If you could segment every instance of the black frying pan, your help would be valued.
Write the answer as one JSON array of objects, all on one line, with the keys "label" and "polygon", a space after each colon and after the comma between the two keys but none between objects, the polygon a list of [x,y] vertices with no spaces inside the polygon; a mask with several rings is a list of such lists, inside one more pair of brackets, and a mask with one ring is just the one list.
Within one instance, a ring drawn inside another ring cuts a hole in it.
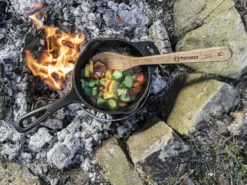
[{"label": "black frying pan", "polygon": [[[148,80],[144,86],[143,91],[136,99],[137,100],[124,108],[111,110],[112,109],[106,110],[101,108],[96,105],[92,104],[85,94],[80,82],[81,76],[81,70],[89,60],[96,54],[102,52],[109,51],[121,53],[126,52],[133,56],[147,56],[152,54],[151,51],[156,54],[160,54],[157,48],[152,42],[148,41],[138,42],[129,42],[124,40],[118,39],[96,39],[89,42],[86,47],[80,55],[75,63],[72,80],[72,89],[70,93],[63,98],[53,103],[49,104],[45,106],[32,111],[24,115],[19,118],[15,125],[16,130],[20,132],[25,132],[33,128],[50,116],[53,113],[59,109],[67,105],[74,103],[81,103],[90,108],[103,113],[114,115],[128,115],[132,114],[138,110],[145,101],[147,96],[149,92],[151,80],[151,76],[153,72],[153,66],[143,66],[143,71],[147,77]],[[27,120],[31,117],[35,116],[39,116],[41,113],[41,116],[31,123],[27,123]]]}]

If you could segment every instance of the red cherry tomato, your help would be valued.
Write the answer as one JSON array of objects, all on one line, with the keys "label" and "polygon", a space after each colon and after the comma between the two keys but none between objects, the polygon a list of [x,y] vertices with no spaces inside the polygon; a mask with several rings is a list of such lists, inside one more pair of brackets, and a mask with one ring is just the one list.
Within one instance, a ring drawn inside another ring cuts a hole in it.
[{"label": "red cherry tomato", "polygon": [[116,69],[110,69],[110,71],[112,74],[115,70]]},{"label": "red cherry tomato", "polygon": [[136,81],[143,85],[145,82],[145,77],[143,73],[139,73],[141,74],[137,74],[139,75],[137,76]]}]

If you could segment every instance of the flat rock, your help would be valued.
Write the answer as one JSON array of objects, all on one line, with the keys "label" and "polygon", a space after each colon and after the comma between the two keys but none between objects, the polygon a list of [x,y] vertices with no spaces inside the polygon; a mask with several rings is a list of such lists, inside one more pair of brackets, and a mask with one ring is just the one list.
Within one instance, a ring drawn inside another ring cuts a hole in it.
[{"label": "flat rock", "polygon": [[170,140],[173,136],[172,133],[172,129],[163,122],[159,120],[159,122],[153,125],[153,126],[146,130],[135,134],[128,139],[127,143],[129,150],[130,155],[133,162],[133,163],[137,163],[143,160],[152,154],[162,149]]},{"label": "flat rock", "polygon": [[223,0],[225,1],[219,0],[184,0],[182,1],[175,1],[174,6],[174,23],[175,31],[178,36],[182,36],[192,30],[203,25],[204,23],[209,21],[212,17],[214,17],[218,14],[233,7],[234,7],[234,1],[232,0]]},{"label": "flat rock", "polygon": [[143,183],[140,179],[138,174],[134,169],[130,162],[128,161],[127,157],[122,149],[119,144],[116,138],[112,137],[105,142],[102,147],[97,150],[96,157],[97,161],[102,168],[103,168],[105,172],[104,174],[106,179],[108,179],[112,185],[142,185]]},{"label": "flat rock", "polygon": [[15,163],[9,162],[4,159],[5,158],[0,157],[0,184],[3,185],[41,185],[40,181],[39,180],[37,176],[32,175],[26,167],[23,167]]},{"label": "flat rock", "polygon": [[[174,176],[174,174],[178,174],[182,172],[186,166],[190,155],[189,146],[184,143],[173,131],[166,123],[162,121],[158,121],[148,128],[135,134],[128,139],[127,144],[131,158],[136,167],[146,174],[150,178],[155,182],[159,184],[162,184],[166,182],[166,180]],[[184,167],[179,166],[182,162]]]},{"label": "flat rock", "polygon": [[[176,28],[176,33],[179,35],[187,33],[177,44],[176,49],[177,51],[181,51],[218,46],[229,46],[233,52],[232,58],[226,62],[215,62],[188,64],[187,65],[199,71],[225,76],[230,76],[237,79],[243,74],[247,64],[246,58],[247,56],[247,49],[246,45],[247,35],[243,23],[239,14],[235,8],[233,0],[213,0],[207,1],[201,0],[197,1],[193,0],[186,0],[184,1],[176,1],[174,9],[176,16],[175,22]],[[195,20],[202,23],[196,30],[192,23]]]},{"label": "flat rock", "polygon": [[219,116],[223,114],[228,112],[231,108],[239,103],[240,99],[240,95],[237,89],[225,83],[215,80],[206,78],[198,74],[189,74],[180,77],[186,79],[174,103],[171,113],[168,115],[167,122],[170,126],[181,134],[188,135],[193,132],[194,132],[197,124],[202,121],[208,121],[211,115],[215,116]]}]

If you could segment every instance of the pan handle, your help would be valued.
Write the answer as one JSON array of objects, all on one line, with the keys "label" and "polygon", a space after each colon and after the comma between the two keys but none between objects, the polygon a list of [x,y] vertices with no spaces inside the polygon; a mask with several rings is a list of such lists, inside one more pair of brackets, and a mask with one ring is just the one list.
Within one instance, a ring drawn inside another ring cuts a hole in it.
[{"label": "pan handle", "polygon": [[[49,104],[45,106],[34,110],[20,117],[17,121],[15,125],[15,129],[19,132],[22,133],[26,132],[30,130],[39,124],[47,118],[56,111],[65,106],[74,103],[79,102],[79,100],[74,90],[72,89],[70,93],[63,98],[53,103]],[[39,116],[38,118],[30,123],[28,123],[28,119],[34,116]],[[25,122],[26,120],[26,124]]]},{"label": "pan handle", "polygon": [[159,51],[155,44],[151,41],[141,41],[139,42],[133,42],[132,44],[138,48],[141,52],[143,55],[147,56],[151,55],[155,55],[155,54],[157,55],[161,53]]},{"label": "pan handle", "polygon": [[[159,55],[160,53],[158,49],[155,44],[151,41],[141,41],[137,42],[132,42],[133,45],[138,48],[138,49],[142,54],[142,55],[146,56],[155,55]],[[150,71],[151,75],[155,73],[154,72],[156,68],[157,65],[151,65],[150,67]]]}]

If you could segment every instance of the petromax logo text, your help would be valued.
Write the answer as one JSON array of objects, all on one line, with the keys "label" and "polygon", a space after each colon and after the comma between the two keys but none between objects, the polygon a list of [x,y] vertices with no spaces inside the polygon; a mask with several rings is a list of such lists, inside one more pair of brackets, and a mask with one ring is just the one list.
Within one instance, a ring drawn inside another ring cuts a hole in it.
[{"label": "petromax logo text", "polygon": [[184,61],[188,60],[199,59],[199,56],[175,56],[174,59],[176,61]]}]

